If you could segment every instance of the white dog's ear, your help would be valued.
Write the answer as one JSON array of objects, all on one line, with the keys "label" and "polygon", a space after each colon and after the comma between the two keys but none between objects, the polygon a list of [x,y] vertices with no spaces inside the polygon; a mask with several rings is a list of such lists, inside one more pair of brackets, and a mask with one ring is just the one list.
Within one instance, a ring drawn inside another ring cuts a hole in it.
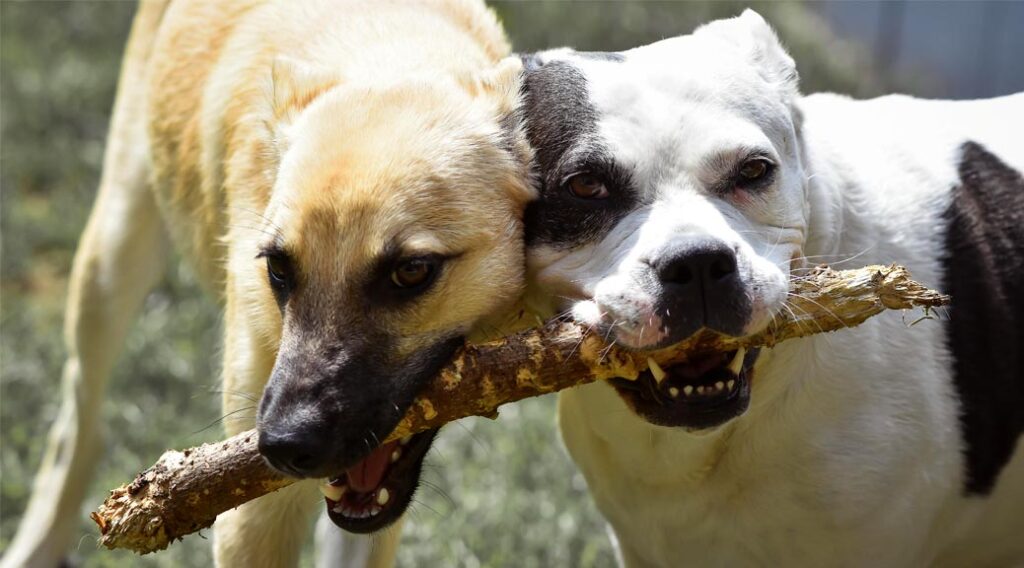
[{"label": "white dog's ear", "polygon": [[698,32],[713,33],[743,49],[764,78],[768,81],[795,95],[798,90],[798,75],[794,61],[784,48],[775,32],[760,14],[748,8],[738,17],[713,22],[701,27]]}]

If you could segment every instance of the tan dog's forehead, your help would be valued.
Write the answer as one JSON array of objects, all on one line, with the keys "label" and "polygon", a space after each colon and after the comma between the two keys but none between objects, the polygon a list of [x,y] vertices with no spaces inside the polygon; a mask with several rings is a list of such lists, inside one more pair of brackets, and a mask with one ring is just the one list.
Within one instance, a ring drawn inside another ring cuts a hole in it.
[{"label": "tan dog's forehead", "polygon": [[270,214],[278,232],[275,244],[292,253],[300,272],[311,278],[340,284],[364,277],[385,255],[462,254],[493,241],[493,224],[487,221],[507,214],[512,205],[503,186],[515,177],[514,165],[502,147],[494,110],[478,104],[457,89],[415,83],[381,90],[341,87],[317,99],[289,132],[290,142],[275,189]]}]

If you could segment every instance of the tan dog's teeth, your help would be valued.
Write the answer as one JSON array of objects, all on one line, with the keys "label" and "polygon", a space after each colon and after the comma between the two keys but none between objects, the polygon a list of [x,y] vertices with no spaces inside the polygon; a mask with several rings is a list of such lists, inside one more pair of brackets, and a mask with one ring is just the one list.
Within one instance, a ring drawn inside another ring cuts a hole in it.
[{"label": "tan dog's teeth", "polygon": [[735,380],[730,380],[727,382],[727,386],[730,391],[731,391],[734,389],[735,385]]},{"label": "tan dog's teeth", "polygon": [[408,444],[412,439],[412,435],[408,435],[408,436],[403,437],[400,442],[403,446]]},{"label": "tan dog's teeth", "polygon": [[721,381],[717,381],[715,385],[715,389],[719,391],[723,390],[725,386],[725,383]]},{"label": "tan dog's teeth", "polygon": [[693,392],[695,388],[691,385],[685,385],[683,389],[683,391],[686,396],[690,396]]},{"label": "tan dog's teeth", "polygon": [[386,505],[389,501],[390,497],[389,493],[387,489],[382,487],[377,494],[376,502],[381,506]]},{"label": "tan dog's teeth", "polygon": [[396,462],[400,459],[401,455],[401,450],[397,448],[391,453],[390,459],[391,463],[395,463]]},{"label": "tan dog's teeth", "polygon": [[670,387],[669,390],[669,394],[674,398],[678,397],[679,393],[679,389],[675,387]]},{"label": "tan dog's teeth", "polygon": [[742,366],[746,351],[745,347],[740,347],[737,351],[733,359],[730,363],[728,368],[734,375],[738,376],[742,370]]},{"label": "tan dog's teeth", "polygon": [[659,386],[666,376],[665,372],[653,358],[648,357],[647,361],[651,372],[656,382]]},{"label": "tan dog's teeth", "polygon": [[337,486],[326,483],[322,483],[319,487],[322,494],[327,498],[335,502],[340,501],[347,488],[346,486]]},{"label": "tan dog's teeth", "polygon": [[703,386],[698,386],[697,389],[696,388],[698,394],[704,394],[705,390],[705,387]]}]

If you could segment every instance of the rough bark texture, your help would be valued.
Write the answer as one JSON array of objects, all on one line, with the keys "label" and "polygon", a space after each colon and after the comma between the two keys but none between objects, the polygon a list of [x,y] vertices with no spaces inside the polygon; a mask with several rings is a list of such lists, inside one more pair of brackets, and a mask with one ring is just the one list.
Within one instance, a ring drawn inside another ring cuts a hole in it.
[{"label": "rough bark texture", "polygon": [[[553,322],[540,328],[487,344],[465,347],[418,398],[387,440],[391,440],[471,415],[496,417],[499,405],[611,377],[634,378],[648,367],[648,356],[667,366],[699,353],[731,351],[739,347],[772,346],[780,341],[854,326],[887,309],[933,308],[947,305],[950,298],[914,282],[904,267],[893,265],[836,271],[823,266],[793,280],[788,307],[760,334],[743,338],[732,338],[704,331],[677,345],[655,352],[634,352],[610,346],[599,337],[574,324]],[[169,451],[131,483],[114,490],[92,517],[101,530],[101,543],[108,548],[126,548],[142,554],[166,548],[172,541],[213,524],[218,514],[297,481],[271,470],[258,453],[256,431],[248,431],[222,442],[181,451]]]}]

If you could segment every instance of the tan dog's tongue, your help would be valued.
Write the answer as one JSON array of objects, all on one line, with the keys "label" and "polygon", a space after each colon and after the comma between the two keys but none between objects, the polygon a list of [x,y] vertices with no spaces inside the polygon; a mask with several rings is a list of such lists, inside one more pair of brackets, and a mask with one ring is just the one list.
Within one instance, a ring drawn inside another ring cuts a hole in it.
[{"label": "tan dog's tongue", "polygon": [[377,489],[380,484],[390,462],[390,457],[398,442],[394,441],[378,447],[360,462],[346,471],[348,486],[355,491],[362,493],[368,493]]}]

